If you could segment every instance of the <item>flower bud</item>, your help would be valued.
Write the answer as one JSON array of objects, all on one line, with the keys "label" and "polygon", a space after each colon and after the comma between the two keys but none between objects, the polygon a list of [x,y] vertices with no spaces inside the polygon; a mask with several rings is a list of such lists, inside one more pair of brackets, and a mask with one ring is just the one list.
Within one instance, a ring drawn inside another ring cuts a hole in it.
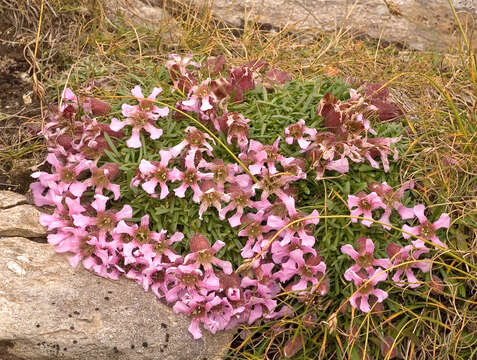
[{"label": "flower bud", "polygon": [[100,168],[104,170],[107,177],[110,181],[114,180],[118,176],[120,172],[119,167],[116,163],[112,163],[108,162],[110,163],[106,163]]},{"label": "flower bud", "polygon": [[381,353],[384,358],[388,358],[391,359],[396,357],[397,353],[396,349],[394,345],[394,340],[393,338],[389,336],[385,336],[382,342],[381,343]]},{"label": "flower bud", "polygon": [[109,114],[111,110],[111,106],[107,103],[97,99],[93,98],[87,98],[87,100],[86,101],[90,103],[92,113],[96,116],[103,116]]},{"label": "flower bud", "polygon": [[292,338],[285,344],[284,349],[284,353],[285,357],[289,358],[293,356],[299,351],[302,349],[303,345],[303,340],[302,336],[299,335]]},{"label": "flower bud", "polygon": [[190,248],[191,252],[197,252],[211,248],[209,240],[203,235],[201,234],[195,234],[190,240]]}]

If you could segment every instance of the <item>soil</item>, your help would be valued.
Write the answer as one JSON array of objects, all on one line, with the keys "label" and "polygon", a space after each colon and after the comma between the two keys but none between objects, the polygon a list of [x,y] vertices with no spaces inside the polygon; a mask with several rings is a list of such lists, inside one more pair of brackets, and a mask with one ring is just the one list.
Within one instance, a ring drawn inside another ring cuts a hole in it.
[{"label": "soil", "polygon": [[40,103],[33,93],[30,66],[24,57],[23,46],[14,44],[10,41],[5,41],[11,37],[8,31],[10,25],[0,18],[0,190],[10,190],[22,193],[27,192],[31,178],[32,167],[38,164],[40,158],[38,150],[30,151],[35,144],[38,149],[41,142],[36,135],[41,126]]}]

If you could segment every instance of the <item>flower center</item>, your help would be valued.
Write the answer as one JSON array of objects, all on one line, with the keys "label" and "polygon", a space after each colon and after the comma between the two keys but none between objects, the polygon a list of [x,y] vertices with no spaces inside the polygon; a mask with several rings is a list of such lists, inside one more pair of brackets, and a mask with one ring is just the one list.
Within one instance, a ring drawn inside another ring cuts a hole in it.
[{"label": "flower center", "polygon": [[361,287],[360,291],[359,292],[363,294],[368,294],[373,289],[373,285],[370,283],[369,283],[366,285]]},{"label": "flower center", "polygon": [[151,277],[153,281],[158,282],[164,282],[164,272],[162,271],[155,271],[157,272],[153,273]]},{"label": "flower center", "polygon": [[374,260],[372,256],[368,255],[363,255],[359,256],[357,261],[360,266],[364,268],[366,268],[372,266]]},{"label": "flower center", "polygon": [[166,249],[167,249],[167,245],[165,241],[159,241],[161,242],[156,242],[153,247],[154,252],[158,255],[163,254]]},{"label": "flower center", "polygon": [[187,286],[193,286],[196,284],[197,280],[197,279],[194,275],[190,274],[183,274],[181,277],[181,281]]},{"label": "flower center", "polygon": [[368,202],[369,201],[365,199],[361,199],[359,203],[361,208],[365,210],[371,210],[372,205]]},{"label": "flower center", "polygon": [[143,244],[148,242],[150,233],[149,229],[145,227],[142,227],[138,229],[135,235],[136,240],[140,243]]},{"label": "flower center", "polygon": [[92,255],[96,248],[95,246],[88,243],[86,242],[90,239],[87,237],[85,237],[81,239],[79,249],[80,249],[80,253],[85,257],[88,257]]},{"label": "flower center", "polygon": [[134,118],[135,127],[139,127],[141,128],[145,126],[148,122],[149,119],[148,118],[146,113],[142,111],[139,111]]},{"label": "flower center", "polygon": [[218,166],[214,171],[214,180],[218,182],[223,182],[225,181],[228,174],[227,168],[224,166]]},{"label": "flower center", "polygon": [[149,100],[141,100],[139,106],[141,110],[147,112],[152,110],[154,105],[153,106],[153,102]]},{"label": "flower center", "polygon": [[305,277],[311,277],[313,276],[313,272],[311,267],[307,265],[304,265],[301,270],[302,275]]},{"label": "flower center", "polygon": [[432,225],[428,222],[427,222],[423,224],[422,223],[420,231],[420,235],[425,238],[428,239],[434,235],[434,230],[432,229]]},{"label": "flower center", "polygon": [[244,194],[243,193],[236,195],[234,198],[234,203],[239,207],[244,207],[246,206],[248,202],[248,197]]},{"label": "flower center", "polygon": [[294,124],[289,127],[289,132],[291,137],[292,136],[294,138],[298,138],[302,136],[302,129],[300,125],[298,124]]},{"label": "flower center", "polygon": [[63,168],[61,172],[61,180],[67,183],[71,183],[75,181],[76,179],[76,177],[74,173],[71,169],[67,168]]},{"label": "flower center", "polygon": [[105,230],[112,230],[114,226],[115,222],[113,217],[111,214],[106,213],[99,215],[97,218],[97,225],[100,229]]},{"label": "flower center", "polygon": [[261,233],[261,226],[257,223],[253,223],[249,225],[247,230],[249,237],[255,238],[259,236]]},{"label": "flower center", "polygon": [[195,147],[197,147],[201,146],[204,140],[204,137],[202,133],[198,131],[192,131],[187,138],[189,144]]},{"label": "flower center", "polygon": [[191,311],[190,316],[195,317],[202,317],[205,312],[205,308],[203,306],[199,305],[195,308],[195,309]]},{"label": "flower center", "polygon": [[164,168],[158,168],[155,174],[156,179],[160,181],[158,182],[166,182],[167,180],[167,170]]},{"label": "flower center", "polygon": [[204,265],[206,264],[210,264],[213,258],[213,255],[207,250],[202,250],[204,251],[200,251],[197,256],[197,260],[200,264]]},{"label": "flower center", "polygon": [[197,181],[197,175],[195,170],[187,170],[184,177],[184,182],[189,185],[192,185],[196,183]]},{"label": "flower center", "polygon": [[200,85],[197,90],[196,94],[200,97],[205,97],[209,96],[209,90],[207,86],[205,85]]},{"label": "flower center", "polygon": [[104,170],[99,169],[93,173],[92,179],[94,184],[98,187],[106,187],[109,183],[109,181],[104,172]]}]

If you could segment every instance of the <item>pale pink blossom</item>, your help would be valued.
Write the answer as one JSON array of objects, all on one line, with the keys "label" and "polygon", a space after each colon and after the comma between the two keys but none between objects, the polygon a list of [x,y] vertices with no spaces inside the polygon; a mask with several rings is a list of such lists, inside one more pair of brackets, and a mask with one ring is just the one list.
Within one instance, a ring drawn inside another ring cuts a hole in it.
[{"label": "pale pink blossom", "polygon": [[429,222],[427,218],[424,213],[426,209],[424,205],[421,204],[414,206],[413,210],[420,224],[420,225],[412,227],[407,225],[403,225],[403,237],[406,239],[410,238],[412,234],[416,236],[419,236],[427,240],[431,241],[435,244],[443,248],[447,249],[447,245],[440,240],[436,234],[436,230],[443,228],[449,228],[450,224],[450,218],[447,213],[443,213],[438,220],[433,223]]},{"label": "pale pink blossom", "polygon": [[129,148],[141,148],[140,133],[142,129],[148,132],[153,140],[160,138],[163,132],[162,129],[157,128],[154,126],[159,117],[163,117],[167,116],[169,112],[169,108],[167,107],[160,108],[154,104],[156,97],[162,92],[162,88],[154,88],[151,94],[145,99],[140,86],[138,85],[131,90],[132,95],[136,98],[139,104],[134,106],[127,104],[122,104],[122,113],[126,118],[124,122],[112,117],[110,127],[114,131],[120,131],[124,126],[128,125],[132,126],[132,134],[126,143]]}]

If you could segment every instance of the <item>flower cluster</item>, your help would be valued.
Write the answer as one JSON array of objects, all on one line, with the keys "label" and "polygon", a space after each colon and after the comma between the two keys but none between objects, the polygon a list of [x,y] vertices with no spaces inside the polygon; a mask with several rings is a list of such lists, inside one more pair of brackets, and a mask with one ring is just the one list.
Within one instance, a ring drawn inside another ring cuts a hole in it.
[{"label": "flower cluster", "polygon": [[[395,191],[385,182],[381,184],[374,182],[368,185],[371,193],[367,194],[363,192],[348,197],[348,206],[353,217],[351,222],[357,222],[357,215],[365,218],[360,222],[369,228],[373,222],[372,211],[380,209],[384,212],[378,221],[385,229],[390,230],[390,216],[394,208],[403,220],[418,219],[420,225],[412,227],[408,225],[403,225],[403,238],[408,239],[413,235],[424,240],[418,239],[405,246],[394,243],[388,244],[386,251],[389,257],[381,259],[374,259],[374,244],[372,240],[367,238],[358,238],[357,243],[357,250],[348,244],[341,247],[341,252],[351,257],[356,263],[346,270],[344,276],[347,281],[353,282],[357,289],[350,300],[352,306],[366,312],[371,310],[368,300],[370,295],[374,295],[376,299],[375,303],[380,303],[389,295],[382,290],[375,287],[378,283],[387,279],[388,272],[395,270],[392,280],[399,288],[405,285],[411,288],[419,287],[421,283],[416,277],[412,269],[417,269],[424,273],[430,271],[430,261],[418,261],[420,256],[430,251],[425,242],[436,245],[442,248],[448,247],[440,241],[435,232],[441,228],[450,228],[450,217],[444,212],[436,222],[430,223],[424,214],[425,206],[420,204],[410,208],[404,206],[401,201],[405,191],[414,187],[413,182],[408,182]],[[401,279],[404,274],[407,279],[407,283]]]},{"label": "flower cluster", "polygon": [[[192,318],[189,330],[195,339],[201,337],[201,326],[213,333],[245,323],[251,324],[259,319],[272,319],[291,314],[293,310],[287,306],[280,307],[276,297],[283,291],[297,292],[302,301],[311,296],[325,296],[329,289],[327,267],[319,251],[315,230],[320,216],[317,209],[305,214],[297,204],[298,183],[313,175],[320,180],[326,171],[348,172],[351,161],[357,163],[367,160],[377,169],[379,156],[385,171],[389,170],[388,155],[398,153],[391,146],[398,138],[378,138],[369,121],[375,116],[381,116],[378,104],[387,104],[387,98],[365,98],[352,89],[349,101],[341,102],[328,93],[317,106],[328,132],[308,127],[303,119],[283,129],[285,142],[289,146],[298,143],[297,156],[287,157],[280,152],[280,136],[270,145],[249,137],[249,125],[252,120],[237,112],[228,111],[227,103],[244,101],[245,93],[260,83],[269,91],[291,80],[290,75],[261,61],[253,61],[243,66],[226,69],[225,57],[210,58],[204,63],[193,62],[192,57],[173,54],[166,64],[174,92],[185,97],[174,105],[179,111],[170,114],[168,106],[156,106],[162,89],[156,86],[146,99],[139,85],[130,91],[135,104],[121,104],[122,119],[108,116],[112,107],[90,96],[77,96],[69,89],[65,89],[59,106],[54,108],[42,132],[49,150],[46,161],[51,165],[51,173],[39,171],[32,175],[39,181],[31,185],[35,204],[54,206],[53,214],[42,215],[40,221],[49,230],[48,240],[58,252],[70,253],[69,261],[74,267],[79,264],[103,277],[118,279],[121,275],[134,280],[161,299],[172,305],[175,312],[188,314]],[[206,212],[215,212],[220,220],[236,229],[243,246],[240,253],[246,264],[231,264],[221,255],[228,244],[218,239],[212,244],[206,236],[198,233],[187,239],[181,232],[171,233],[157,227],[148,215],[139,213],[128,204],[121,204],[122,195],[133,188],[161,201],[169,197],[186,198],[197,204],[200,220]],[[415,260],[429,250],[420,239],[407,246],[389,245],[387,259],[374,259],[374,245],[372,240],[361,238],[356,251],[351,245],[344,245],[341,250],[357,262],[345,272],[345,279],[359,287],[350,304],[364,311],[370,311],[369,298],[372,294],[381,303],[388,294],[375,286],[388,277],[382,269],[397,268],[392,280],[402,287],[405,274],[411,286],[419,286],[412,269],[429,270],[425,262]],[[404,238],[415,235],[443,246],[435,234],[436,229],[449,226],[449,217],[444,214],[435,224],[427,221],[422,204],[409,209],[401,203],[404,191],[414,186],[410,182],[395,192],[386,184],[372,183],[369,194],[361,193],[349,197],[348,203],[353,216],[364,216],[363,224],[370,227],[374,210],[384,210],[379,222],[388,230],[393,208],[406,220],[417,217],[420,225],[404,227]],[[185,138],[173,146],[143,156],[141,141],[154,141],[162,137],[161,118],[181,120],[185,111],[198,118],[197,125],[185,127]],[[140,155],[134,175],[126,180],[119,164],[106,161],[105,153],[112,142]],[[214,157],[215,132],[238,150],[237,163]]]}]

